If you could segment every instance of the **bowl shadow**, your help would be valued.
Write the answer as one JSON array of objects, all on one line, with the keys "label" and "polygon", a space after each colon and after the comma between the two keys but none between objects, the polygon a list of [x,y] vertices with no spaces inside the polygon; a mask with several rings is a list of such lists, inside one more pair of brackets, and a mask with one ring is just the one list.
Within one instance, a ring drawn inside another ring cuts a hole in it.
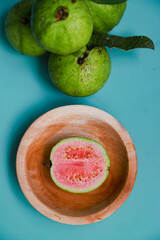
[{"label": "bowl shadow", "polygon": [[54,108],[59,107],[65,105],[76,104],[76,102],[74,103],[69,100],[62,100],[64,101],[60,101],[54,102],[46,103],[44,107],[44,104],[42,109],[41,105],[42,107],[43,100],[41,104],[41,102],[31,107],[27,110],[20,114],[16,120],[11,127],[11,135],[9,139],[9,144],[8,159],[7,168],[9,168],[8,172],[8,176],[10,184],[11,184],[11,188],[14,189],[14,192],[18,200],[22,200],[26,206],[30,206],[29,202],[27,201],[22,192],[19,185],[16,172],[16,156],[20,141],[28,127],[31,125],[34,120],[44,113]]}]

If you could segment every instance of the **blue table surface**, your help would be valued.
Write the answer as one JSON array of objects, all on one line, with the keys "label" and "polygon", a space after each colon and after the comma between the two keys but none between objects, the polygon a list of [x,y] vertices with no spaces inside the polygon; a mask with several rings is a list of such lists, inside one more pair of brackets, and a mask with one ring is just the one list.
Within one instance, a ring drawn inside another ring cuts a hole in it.
[{"label": "blue table surface", "polygon": [[[160,0],[129,0],[127,10],[119,26],[114,29],[111,33],[122,35],[146,35],[152,38],[155,44],[156,50],[154,51],[146,49],[125,52],[115,49],[109,51],[112,62],[112,73],[108,82],[102,90],[92,96],[83,98],[76,98],[68,96],[62,93],[54,87],[49,79],[47,68],[47,60],[48,56],[37,58],[33,58],[24,56],[15,51],[8,43],[4,30],[4,24],[6,16],[12,5],[16,4],[17,0],[6,0],[0,2],[0,121],[0,210],[0,240],[18,240],[67,239],[71,240],[76,239],[90,239],[94,240],[109,239],[115,240],[119,239],[128,240],[160,240],[160,234],[160,145],[160,56]],[[114,116],[125,126],[132,138],[136,148],[138,157],[138,173],[136,183],[130,196],[120,209],[115,212],[112,216],[100,222],[93,224],[81,226],[73,226],[61,224],[48,219],[35,210],[28,202],[21,191],[17,179],[15,166],[17,149],[20,139],[30,124],[39,116],[47,111],[56,107],[71,104],[82,104],[94,106],[108,112]]]}]

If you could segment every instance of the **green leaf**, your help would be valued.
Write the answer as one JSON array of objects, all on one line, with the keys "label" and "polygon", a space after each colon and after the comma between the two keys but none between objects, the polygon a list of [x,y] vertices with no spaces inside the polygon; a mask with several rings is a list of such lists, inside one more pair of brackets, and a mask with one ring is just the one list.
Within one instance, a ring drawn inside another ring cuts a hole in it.
[{"label": "green leaf", "polygon": [[100,35],[98,35],[94,34],[88,44],[89,48],[99,46],[99,47],[104,46],[111,48],[118,48],[126,51],[138,48],[146,48],[153,49],[154,51],[155,47],[153,41],[149,38],[145,36],[141,36],[125,37],[118,36],[106,34]]},{"label": "green leaf", "polygon": [[126,0],[91,0],[94,2],[102,4],[117,4],[122,3],[128,1]]}]

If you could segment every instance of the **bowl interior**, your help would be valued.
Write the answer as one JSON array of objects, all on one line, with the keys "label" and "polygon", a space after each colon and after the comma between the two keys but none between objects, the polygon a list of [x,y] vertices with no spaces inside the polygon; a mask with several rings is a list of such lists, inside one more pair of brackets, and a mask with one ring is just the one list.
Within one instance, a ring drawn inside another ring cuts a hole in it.
[{"label": "bowl interior", "polygon": [[[96,213],[106,208],[109,204],[113,202],[120,193],[126,181],[128,172],[128,158],[125,146],[122,140],[116,131],[108,123],[91,116],[76,115],[59,119],[37,133],[37,137],[32,141],[28,147],[25,160],[26,164],[26,175],[31,189],[38,199],[49,208],[60,214],[71,216],[84,216]],[[88,193],[78,194],[66,192],[55,185],[50,176],[50,171],[48,167],[43,166],[42,162],[49,162],[50,152],[52,148],[56,143],[65,138],[72,137],[74,136],[83,137],[95,140],[102,144],[107,151],[111,162],[111,168],[108,177],[104,183],[97,189]]]}]

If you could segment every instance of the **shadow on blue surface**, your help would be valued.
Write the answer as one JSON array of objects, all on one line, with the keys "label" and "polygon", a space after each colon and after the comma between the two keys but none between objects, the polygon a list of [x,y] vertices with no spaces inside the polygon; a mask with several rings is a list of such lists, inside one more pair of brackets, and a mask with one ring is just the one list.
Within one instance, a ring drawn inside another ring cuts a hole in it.
[{"label": "shadow on blue surface", "polygon": [[112,59],[116,58],[120,60],[119,61],[123,58],[127,58],[126,59],[128,58],[130,61],[132,60],[136,61],[134,60],[139,57],[139,54],[134,50],[129,51],[125,51],[120,49],[112,48],[114,49],[106,49],[109,51],[111,58],[111,62],[112,60]]},{"label": "shadow on blue surface", "polygon": [[48,69],[48,61],[50,53],[48,53],[42,56],[37,58],[37,70],[39,74],[39,78],[37,79],[42,79],[40,80],[46,83],[44,84],[47,84],[50,88],[54,88],[54,90],[59,92],[59,91],[53,84],[49,76]]},{"label": "shadow on blue surface", "polygon": [[38,57],[36,57],[36,65],[38,76],[37,78],[38,84],[44,85],[44,87],[46,87],[50,90],[48,91],[53,91],[53,94],[58,94],[62,92],[57,88],[55,86],[52,82],[49,75],[48,68],[48,62],[50,53],[48,51],[45,55]]},{"label": "shadow on blue surface", "polygon": [[[10,135],[12,136],[10,140],[9,163],[7,163],[7,167],[9,167],[9,172],[8,170],[9,176],[9,181],[12,186],[11,186],[14,191],[15,194],[18,199],[18,200],[22,200],[22,201],[26,206],[27,201],[24,201],[24,197],[20,189],[20,187],[18,183],[16,172],[16,156],[19,144],[24,134],[27,129],[32,123],[35,120],[40,116],[51,109],[66,105],[77,104],[77,100],[74,98],[71,100],[65,100],[54,102],[55,103],[51,102],[47,103],[45,100],[45,104],[44,106],[44,101],[37,104],[31,107],[27,110],[20,114],[19,116],[13,125],[11,129],[11,133]],[[25,122],[21,120],[25,118]]]}]

